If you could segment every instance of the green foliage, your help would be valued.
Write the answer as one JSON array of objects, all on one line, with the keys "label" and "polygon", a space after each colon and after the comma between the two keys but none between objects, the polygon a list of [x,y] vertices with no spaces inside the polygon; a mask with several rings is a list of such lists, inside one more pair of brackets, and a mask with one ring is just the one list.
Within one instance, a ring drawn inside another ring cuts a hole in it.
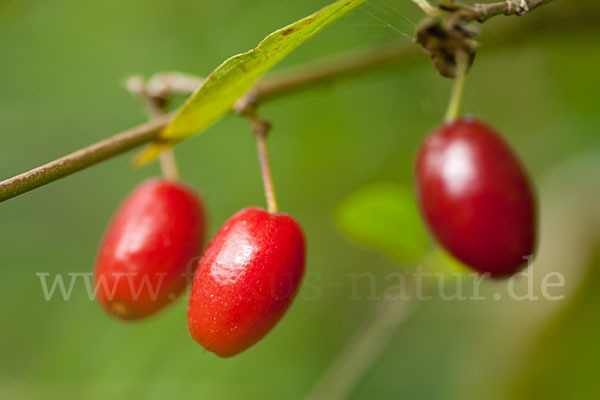
[{"label": "green foliage", "polygon": [[268,36],[254,49],[230,58],[214,70],[206,80],[200,89],[195,92],[182,107],[168,126],[160,134],[160,143],[153,144],[136,159],[136,164],[141,165],[156,158],[161,151],[180,141],[203,131],[220,119],[231,110],[236,101],[252,88],[258,79],[305,41],[315,35],[325,27],[364,2],[366,0],[340,0],[322,9],[314,14],[274,32]]},{"label": "green foliage", "polygon": [[424,271],[434,273],[443,274],[449,282],[455,282],[455,274],[464,274],[475,273],[471,268],[467,266],[443,249],[442,247],[436,246],[433,250],[428,253],[420,260]]},{"label": "green foliage", "polygon": [[[222,360],[206,352],[190,338],[185,321],[187,302],[184,297],[154,319],[127,325],[108,317],[86,294],[80,276],[71,300],[44,300],[37,272],[62,273],[91,272],[99,240],[118,203],[143,179],[160,172],[157,164],[132,172],[126,155],[2,204],[0,210],[2,333],[0,343],[0,399],[156,400],[237,399],[303,399],[374,306],[373,299],[349,300],[354,290],[347,274],[373,269],[379,291],[394,283],[379,275],[388,264],[345,243],[331,227],[330,213],[334,199],[344,199],[349,188],[359,188],[366,182],[393,181],[408,182],[414,152],[423,135],[439,122],[446,105],[450,83],[437,76],[425,55],[419,60],[304,92],[269,104],[269,117],[279,129],[270,137],[276,187],[284,209],[299,220],[307,235],[308,255],[306,280],[291,310],[266,340],[238,357]],[[0,112],[3,130],[0,169],[6,178],[139,123],[143,116],[134,100],[118,83],[131,72],[151,75],[162,70],[210,71],[239,46],[250,48],[252,37],[264,37],[264,29],[321,7],[327,0],[193,1],[100,1],[0,1],[0,41],[2,45]],[[515,21],[522,39],[500,47],[486,40],[468,79],[466,110],[497,126],[522,155],[540,185],[565,160],[593,149],[600,150],[597,65],[600,61],[600,41],[594,32],[600,1],[558,1]],[[448,302],[434,297],[401,330],[352,399],[488,400],[508,384],[496,374],[501,365],[519,373],[522,347],[507,346],[506,339],[530,339],[524,327],[539,302],[497,302],[490,296],[506,283],[485,282],[482,291],[487,301]],[[176,150],[183,179],[206,196],[211,235],[238,209],[264,201],[252,135],[239,133],[245,122],[231,117],[211,128],[215,133],[187,142]],[[352,47],[399,38],[393,29],[361,27],[375,23],[369,13],[355,12],[330,30],[325,31],[294,61],[299,64]],[[561,322],[573,335],[562,337],[562,348],[578,341],[574,355],[597,353],[598,344],[584,336],[598,301],[586,305],[586,320]],[[423,14],[408,1],[371,0],[368,11],[386,17],[380,8],[393,5],[416,22]],[[560,359],[571,374],[559,377],[564,390],[576,389],[579,381],[567,382],[584,367],[589,374],[598,368],[569,359],[565,351]],[[598,187],[594,163],[570,179],[593,188]],[[591,201],[586,191],[550,218],[569,217],[574,210]],[[563,243],[574,240],[562,224],[548,224]],[[399,14],[389,15],[391,23],[410,33],[411,25]],[[534,382],[555,381],[556,374],[544,368]],[[584,24],[567,16],[584,8],[588,10]],[[565,265],[567,283],[578,269]],[[552,199],[541,190],[542,205]],[[504,357],[490,359],[493,349]],[[547,391],[526,398],[544,398]],[[345,281],[342,289],[328,285]],[[590,324],[591,335],[600,332]]]},{"label": "green foliage", "polygon": [[393,183],[376,183],[360,189],[351,195],[341,203],[336,212],[336,222],[341,231],[354,241],[381,252],[402,263],[413,264],[419,262],[429,247],[429,239],[421,220],[412,189],[409,187]]}]

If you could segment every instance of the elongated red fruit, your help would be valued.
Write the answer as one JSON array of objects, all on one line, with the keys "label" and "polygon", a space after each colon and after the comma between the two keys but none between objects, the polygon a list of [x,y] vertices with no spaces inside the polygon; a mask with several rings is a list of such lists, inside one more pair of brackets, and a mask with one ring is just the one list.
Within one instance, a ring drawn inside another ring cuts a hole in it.
[{"label": "elongated red fruit", "polygon": [[493,129],[477,120],[464,118],[443,126],[427,137],[419,152],[416,167],[416,190],[420,209],[430,230],[440,243],[454,256],[477,271],[497,277],[514,274],[527,262],[526,257],[533,255],[536,239],[536,200],[530,181],[522,165],[511,149]]},{"label": "elongated red fruit", "polygon": [[222,357],[231,357],[249,348],[270,331],[283,315],[291,303],[297,291],[304,273],[305,255],[305,241],[301,228],[292,217],[281,213],[271,213],[259,208],[247,208],[238,212],[225,223],[211,241],[200,262],[193,281],[188,310],[188,326],[191,336],[208,350]]},{"label": "elongated red fruit", "polygon": [[95,284],[98,291],[96,296],[99,303],[111,314],[122,319],[139,319],[155,313],[178,297],[190,281],[202,248],[205,232],[205,215],[203,201],[195,191],[181,183],[152,178],[138,186],[122,204],[108,227],[99,250],[95,272]]}]

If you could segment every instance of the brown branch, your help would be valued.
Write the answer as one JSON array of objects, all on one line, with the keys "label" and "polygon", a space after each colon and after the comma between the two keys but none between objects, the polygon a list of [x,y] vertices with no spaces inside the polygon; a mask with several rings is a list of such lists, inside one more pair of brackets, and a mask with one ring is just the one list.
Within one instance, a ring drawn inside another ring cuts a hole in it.
[{"label": "brown branch", "polygon": [[471,8],[466,8],[462,10],[466,16],[470,16],[471,20],[476,20],[480,22],[484,22],[490,18],[500,15],[514,15],[521,16],[539,7],[552,1],[553,0],[506,0],[506,1],[484,4],[476,4]]},{"label": "brown branch", "polygon": [[[353,74],[395,64],[412,58],[420,54],[419,48],[404,41],[383,45],[337,57],[300,68],[264,79],[236,104],[236,111],[242,112],[249,107],[285,94]],[[170,120],[174,114],[167,114],[156,117],[152,120],[32,170],[0,182],[0,203],[44,185],[153,141]],[[451,13],[462,13],[462,18],[483,21],[500,14],[513,15],[521,15],[553,0],[507,0],[502,2],[476,5],[471,8],[459,8]],[[165,99],[168,94],[183,94],[193,92],[202,82],[201,78],[180,74],[168,74],[148,82],[148,94]],[[427,1],[417,1],[423,4]]]},{"label": "brown branch", "polygon": [[[419,55],[421,51],[415,46],[409,46],[405,41],[385,44],[312,64],[262,80],[251,92],[252,104],[261,103],[291,92],[299,90],[340,77],[364,71],[394,64]],[[140,125],[32,170],[0,182],[0,202],[10,199],[44,185],[153,141],[174,115],[172,113],[159,116],[146,123]],[[175,90],[181,94],[194,91],[202,83],[200,79],[187,76],[188,79],[179,79]],[[250,96],[244,96],[247,103]]]},{"label": "brown branch", "polygon": [[492,17],[499,15],[514,15],[521,16],[544,4],[548,3],[553,0],[507,0],[491,3],[481,3],[470,6],[463,6],[454,3],[454,0],[449,0],[441,1],[439,6],[434,6],[427,0],[411,0],[427,14],[431,16],[439,16],[445,13],[451,13],[459,15],[468,20],[476,20],[483,22]]},{"label": "brown branch", "polygon": [[92,145],[32,170],[0,182],[0,201],[4,201],[64,177],[98,163],[121,154],[150,142],[156,137],[158,132],[166,125],[171,116],[164,115]]},{"label": "brown branch", "polygon": [[[169,76],[164,76],[161,81],[163,84],[160,88],[163,93],[159,93],[156,89],[153,93],[150,90],[150,81],[146,82],[144,78],[138,75],[132,76],[124,83],[129,92],[138,97],[143,103],[147,113],[151,119],[159,116],[164,113],[164,108],[168,103],[169,98],[172,94],[171,92],[174,88],[169,79],[177,74],[169,74]],[[175,157],[174,150],[171,148],[161,152],[159,156],[160,163],[163,176],[166,180],[175,181],[179,180],[179,175]],[[201,83],[196,86],[197,88]]]}]

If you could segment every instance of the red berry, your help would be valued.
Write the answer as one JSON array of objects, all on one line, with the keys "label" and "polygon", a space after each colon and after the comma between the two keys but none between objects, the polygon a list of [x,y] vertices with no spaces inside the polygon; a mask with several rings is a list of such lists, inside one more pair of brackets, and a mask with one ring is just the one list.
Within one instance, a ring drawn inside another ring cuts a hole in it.
[{"label": "red berry", "polygon": [[222,357],[231,357],[245,350],[257,342],[275,326],[290,305],[297,291],[304,273],[305,253],[305,242],[301,227],[292,217],[281,213],[271,213],[259,208],[247,208],[238,212],[221,227],[207,248],[200,262],[193,281],[188,311],[188,326],[191,336],[208,350]]},{"label": "red berry", "polygon": [[416,191],[421,211],[430,230],[440,243],[454,256],[477,271],[497,277],[511,275],[527,262],[525,257],[533,255],[536,238],[536,201],[527,173],[511,149],[493,129],[474,119],[460,119],[443,126],[428,137],[419,152],[416,167]]},{"label": "red berry", "polygon": [[100,304],[111,314],[122,319],[136,319],[149,316],[177,298],[185,288],[190,279],[198,257],[201,253],[205,232],[205,214],[202,200],[194,190],[180,183],[156,179],[151,179],[139,185],[120,207],[109,226],[99,250],[95,272],[95,284],[98,289],[97,298]]}]

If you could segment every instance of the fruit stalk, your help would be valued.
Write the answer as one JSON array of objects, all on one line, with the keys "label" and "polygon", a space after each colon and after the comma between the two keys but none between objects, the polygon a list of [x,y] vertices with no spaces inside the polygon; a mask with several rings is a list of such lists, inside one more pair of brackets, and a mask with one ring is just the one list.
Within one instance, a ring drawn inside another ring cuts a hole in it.
[{"label": "fruit stalk", "polygon": [[468,55],[461,51],[456,55],[457,65],[457,75],[455,79],[450,101],[445,118],[446,123],[452,122],[460,116],[464,92],[466,77],[469,67]]},{"label": "fruit stalk", "polygon": [[[13,198],[112,158],[152,142],[175,114],[169,113],[114,135],[101,141],[80,149],[60,158],[0,182],[0,202]],[[300,68],[295,68],[286,73],[267,78],[257,84],[254,91],[255,103],[260,103],[313,86],[362,72],[386,67],[418,57],[421,51],[415,46],[408,46],[403,40],[376,46],[371,48],[352,52],[346,55],[333,57],[323,61],[314,62]],[[469,11],[469,19],[483,21],[501,14],[515,15],[516,11],[506,2],[479,5],[470,9],[462,9]],[[583,8],[584,12],[577,12],[576,24],[570,24],[567,28],[576,29],[596,25],[597,21]],[[507,34],[500,35],[496,44],[511,44],[514,36]],[[553,26],[557,23],[564,27],[565,21],[562,16],[554,17],[553,21],[546,20],[545,26]],[[552,0],[530,0],[529,11],[551,1]],[[190,87],[190,93],[198,87]],[[530,37],[523,34],[520,39]]]},{"label": "fruit stalk", "polygon": [[[161,116],[167,103],[167,98],[157,98],[152,96],[148,89],[147,83],[143,77],[136,75],[129,78],[125,83],[127,90],[134,95],[140,98],[148,115],[151,120]],[[178,181],[179,177],[179,174],[173,149],[166,149],[159,156],[159,158],[162,174],[165,180],[172,181]]]},{"label": "fruit stalk", "polygon": [[163,150],[159,156],[159,158],[162,174],[165,180],[172,181],[177,181],[179,178],[179,174],[173,149]]},{"label": "fruit stalk", "polygon": [[271,213],[275,213],[279,211],[274,186],[270,165],[268,153],[267,136],[271,129],[271,124],[257,115],[254,109],[250,109],[245,113],[252,123],[254,135],[257,143],[257,147],[265,195],[267,206],[267,210]]}]

